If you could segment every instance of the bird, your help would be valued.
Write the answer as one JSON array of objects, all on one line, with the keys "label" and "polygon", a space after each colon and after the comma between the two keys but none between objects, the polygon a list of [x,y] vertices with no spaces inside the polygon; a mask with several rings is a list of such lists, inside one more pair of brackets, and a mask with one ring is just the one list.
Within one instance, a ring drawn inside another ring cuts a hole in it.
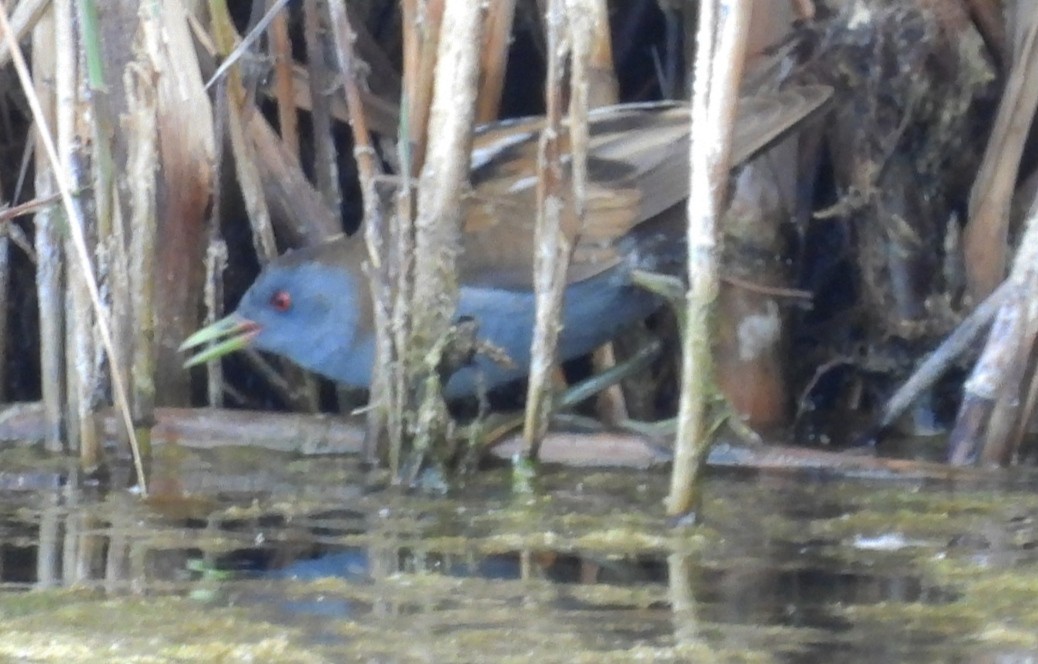
[{"label": "bird", "polygon": [[[573,245],[564,294],[557,356],[564,361],[586,354],[662,306],[660,299],[631,283],[632,270],[678,274],[685,264],[687,251],[684,242],[689,180],[690,110],[684,103],[659,102],[615,105],[594,110],[588,116],[587,188],[584,219],[581,223],[573,205],[569,158],[564,160],[562,231]],[[456,317],[475,320],[478,338],[503,351],[511,361],[503,363],[480,354],[448,377],[443,396],[452,400],[510,383],[528,374],[535,309],[533,278],[538,139],[546,121],[543,116],[496,122],[477,129],[473,136],[468,190],[461,195],[461,249],[458,259],[459,297]],[[180,347],[183,352],[213,343],[187,359],[184,366],[192,366],[249,346],[288,358],[299,365],[347,386],[369,388],[375,354],[375,326],[370,289],[363,266],[369,255],[361,232],[290,251],[267,264],[246,292],[233,313],[191,335]],[[740,99],[732,136],[731,162],[735,167],[754,156],[825,106],[833,91],[826,86],[804,86]],[[569,131],[564,127],[561,136],[566,146]]]}]

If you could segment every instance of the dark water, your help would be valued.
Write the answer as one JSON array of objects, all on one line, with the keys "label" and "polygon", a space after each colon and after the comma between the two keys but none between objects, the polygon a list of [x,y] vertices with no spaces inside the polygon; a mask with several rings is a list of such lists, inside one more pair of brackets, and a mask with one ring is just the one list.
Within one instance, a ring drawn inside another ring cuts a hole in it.
[{"label": "dark water", "polygon": [[481,473],[463,489],[441,498],[377,489],[350,458],[302,458],[257,451],[201,452],[165,449],[155,468],[152,499],[145,503],[130,492],[100,489],[80,481],[61,464],[18,450],[0,454],[0,661],[486,662],[771,661],[785,662],[920,661],[1029,662],[1038,658],[1038,500],[1034,474],[991,474],[949,482],[839,479],[801,472],[714,471],[708,478],[703,527],[675,530],[661,514],[667,476],[662,472],[580,472],[547,470],[539,497],[512,497],[506,471]]}]

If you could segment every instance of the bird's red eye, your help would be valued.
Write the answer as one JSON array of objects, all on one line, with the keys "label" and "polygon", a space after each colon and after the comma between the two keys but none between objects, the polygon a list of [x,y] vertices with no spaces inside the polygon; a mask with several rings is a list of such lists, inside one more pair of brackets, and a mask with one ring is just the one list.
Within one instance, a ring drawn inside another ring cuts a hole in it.
[{"label": "bird's red eye", "polygon": [[279,312],[286,312],[292,307],[292,299],[290,294],[284,290],[278,290],[273,293],[270,299],[270,304],[272,308]]}]

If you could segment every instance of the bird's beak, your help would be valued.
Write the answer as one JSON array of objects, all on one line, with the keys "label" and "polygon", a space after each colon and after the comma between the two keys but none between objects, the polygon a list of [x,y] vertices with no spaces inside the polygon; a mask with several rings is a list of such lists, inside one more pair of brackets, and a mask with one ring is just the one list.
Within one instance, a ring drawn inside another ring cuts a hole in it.
[{"label": "bird's beak", "polygon": [[235,314],[232,314],[194,333],[181,344],[179,351],[183,352],[210,343],[214,344],[187,358],[183,366],[187,368],[221,357],[232,352],[247,348],[261,328],[258,324]]}]

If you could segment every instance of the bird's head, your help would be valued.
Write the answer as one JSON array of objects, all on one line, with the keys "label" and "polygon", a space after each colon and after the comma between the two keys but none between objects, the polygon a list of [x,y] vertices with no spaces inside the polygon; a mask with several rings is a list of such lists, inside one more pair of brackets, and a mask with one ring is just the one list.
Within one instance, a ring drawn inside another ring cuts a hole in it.
[{"label": "bird's head", "polygon": [[306,368],[342,382],[363,386],[370,380],[371,358],[368,348],[373,332],[368,284],[350,258],[334,246],[320,246],[288,253],[267,266],[246,293],[233,313],[193,334],[180,347],[184,350],[207,346],[186,360],[185,366],[193,366],[247,347],[251,347],[283,356]]}]

